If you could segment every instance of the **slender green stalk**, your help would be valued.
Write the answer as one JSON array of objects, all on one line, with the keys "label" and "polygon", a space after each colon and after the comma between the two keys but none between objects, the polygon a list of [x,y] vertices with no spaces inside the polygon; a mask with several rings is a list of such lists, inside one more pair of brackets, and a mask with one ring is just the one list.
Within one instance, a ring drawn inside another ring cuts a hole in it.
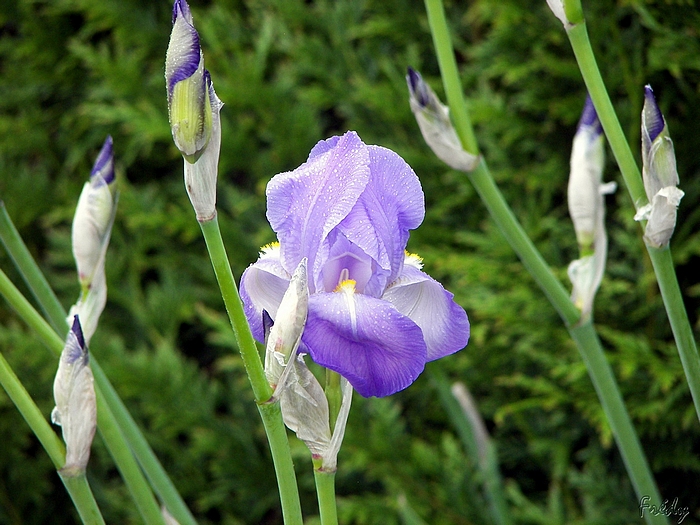
[{"label": "slender green stalk", "polygon": [[148,525],[154,524],[165,525],[164,517],[147,481],[144,476],[131,450],[100,390],[96,387],[97,399],[97,412],[98,428],[109,451],[115,462],[144,521]]},{"label": "slender green stalk", "polygon": [[320,517],[321,525],[338,525],[335,491],[335,472],[329,472],[321,470],[314,465],[314,475],[319,506]]},{"label": "slender green stalk", "polygon": [[[563,319],[583,358],[592,381],[596,389],[635,488],[639,497],[650,496],[653,504],[660,505],[661,501],[650,470],[625,407],[618,387],[599,341],[590,323],[582,323],[579,312],[571,302],[568,295],[523,230],[502,196],[482,159],[478,167],[468,175],[470,179],[501,231]],[[425,0],[429,20],[452,117],[455,127],[464,147],[472,154],[478,151],[473,142],[473,131],[465,132],[471,125],[470,121],[458,122],[462,115],[467,112],[463,95],[451,86],[459,85],[456,64],[441,0]],[[645,513],[647,523],[667,523],[666,516],[655,516]]]},{"label": "slender green stalk", "polygon": [[60,334],[67,333],[66,318],[66,313],[30,253],[10,218],[4,203],[0,200],[0,240],[4,245],[8,254],[12,259],[33,295],[52,326]]},{"label": "slender green stalk", "polygon": [[[607,92],[590,43],[585,21],[566,30],[585,83],[595,107],[602,126],[617,162],[630,195],[636,208],[643,206],[647,201],[642,178]],[[646,244],[647,250],[651,259],[684,370],[698,417],[700,420],[700,358],[687,313],[683,304],[672,258],[669,249],[658,249]]]},{"label": "slender green stalk", "polygon": [[89,525],[104,525],[104,521],[85,476],[84,472],[78,475],[72,476],[63,475],[60,470],[65,464],[65,447],[32,399],[1,353],[0,354],[0,382],[10,398],[41,443],[58,472],[84,524]]},{"label": "slender green stalk", "polygon": [[2,354],[0,352],[0,383],[31,429],[39,440],[57,470],[61,469],[65,463],[65,447],[59,438],[50,426],[44,416],[31,397]]},{"label": "slender green stalk", "polygon": [[[97,505],[84,472],[75,476],[71,476],[63,475],[59,470],[59,475],[77,509],[83,525],[105,525],[105,522]],[[76,499],[86,503],[78,505]]]},{"label": "slender green stalk", "polygon": [[[122,435],[112,413],[104,402],[104,397],[97,381],[95,386],[98,408],[98,427],[113,458],[127,485],[137,487],[139,499],[150,497],[154,504],[149,507],[145,500],[140,503],[136,501],[139,506],[143,505],[146,512],[144,519],[149,523],[163,523],[163,519],[158,506],[144,477],[136,463],[129,447]],[[62,339],[50,326],[11,282],[0,269],[0,292],[20,316],[56,356],[60,355],[63,349],[64,343]],[[153,517],[152,506],[158,511],[158,518]]]},{"label": "slender green stalk", "polygon": [[[623,459],[636,493],[640,499],[645,496],[651,497],[650,503],[660,507],[662,500],[652,476],[651,471],[622,398],[616,381],[602,348],[593,324],[589,321],[569,329],[572,338],[575,342],[586,365]],[[644,516],[647,522],[651,524],[668,524],[668,518],[664,515],[655,516],[647,511]]]},{"label": "slender green stalk", "polygon": [[326,369],[326,383],[324,391],[329,404],[329,420],[331,433],[333,433],[337,419],[342,403],[342,392],[340,382],[340,374],[329,369]]},{"label": "slender green stalk", "polygon": [[[105,400],[148,479],[157,494],[173,517],[182,525],[196,525],[196,521],[134,420],[95,358],[91,354],[91,366],[96,383],[104,395]],[[55,331],[61,336],[67,331],[66,320],[66,313],[20,236],[1,202],[0,203],[0,239],[33,295]]]},{"label": "slender green stalk", "polygon": [[303,523],[297,483],[286,431],[278,403],[268,403],[272,395],[272,389],[268,383],[258,351],[246,317],[221,236],[217,218],[200,223],[212,264],[243,361],[268,438],[277,478],[284,521],[287,525]]}]

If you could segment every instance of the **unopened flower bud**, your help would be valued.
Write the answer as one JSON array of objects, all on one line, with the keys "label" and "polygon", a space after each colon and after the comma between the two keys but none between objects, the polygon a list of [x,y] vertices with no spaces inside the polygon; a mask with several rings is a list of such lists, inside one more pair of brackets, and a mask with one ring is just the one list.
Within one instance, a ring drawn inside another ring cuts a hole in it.
[{"label": "unopened flower bud", "polygon": [[581,311],[583,316],[589,316],[592,310],[594,297],[601,282],[605,266],[607,251],[607,238],[604,222],[605,208],[603,195],[615,191],[615,183],[602,184],[602,174],[604,163],[604,151],[602,129],[592,102],[588,96],[573,142],[570,166],[570,175],[568,187],[568,198],[569,210],[575,230],[581,258],[572,262],[569,267],[568,274],[573,285],[572,300]]},{"label": "unopened flower bud", "polygon": [[469,153],[463,149],[462,145],[449,117],[449,109],[441,103],[438,97],[424,81],[419,73],[409,67],[406,78],[409,90],[409,97],[410,105],[426,142],[438,158],[454,169],[466,172],[472,171],[477,165],[480,157]]},{"label": "unopened flower bud", "polygon": [[675,228],[677,216],[677,207],[684,194],[677,186],[679,182],[674,149],[665,120],[659,109],[650,86],[645,86],[645,101],[642,113],[642,124],[641,128],[642,144],[643,182],[649,203],[638,210],[634,220],[647,220],[645,231],[645,241],[653,247],[660,248],[667,246]]},{"label": "unopened flower bud", "polygon": [[90,455],[90,450],[96,427],[96,400],[93,382],[93,375],[89,366],[89,358],[79,319],[76,315],[62,352],[54,384],[54,396],[56,405],[50,417],[53,423],[61,426],[64,440],[66,444],[66,462],[61,471],[66,475],[76,474],[85,471]]},{"label": "unopened flower bud", "polygon": [[72,228],[72,248],[77,267],[81,291],[78,302],[71,308],[68,318],[69,325],[76,314],[80,316],[85,340],[89,342],[97,326],[97,322],[106,302],[107,291],[104,265],[106,253],[116,212],[117,193],[113,188],[115,179],[113,159],[112,138],[108,136],[92,170],[90,179],[84,186],[77,205]]},{"label": "unopened flower bud", "polygon": [[173,9],[173,26],[166,56],[165,76],[167,88],[170,125],[174,141],[184,158],[185,186],[199,221],[204,222],[213,219],[216,213],[216,185],[221,138],[220,119],[219,114],[223,104],[216,95],[209,73],[204,67],[204,60],[198,33],[194,27],[191,13],[186,0],[176,0]]}]

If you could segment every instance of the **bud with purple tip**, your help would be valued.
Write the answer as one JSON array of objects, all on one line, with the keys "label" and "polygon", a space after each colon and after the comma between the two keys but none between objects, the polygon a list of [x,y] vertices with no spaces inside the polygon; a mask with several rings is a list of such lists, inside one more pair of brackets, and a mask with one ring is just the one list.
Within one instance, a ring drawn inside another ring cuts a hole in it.
[{"label": "bud with purple tip", "polygon": [[645,101],[642,113],[642,124],[641,128],[642,144],[643,182],[649,203],[638,210],[634,220],[646,220],[645,240],[651,247],[662,248],[667,246],[675,228],[677,216],[677,208],[684,194],[677,186],[679,182],[674,149],[664,117],[659,109],[650,86],[645,86]]},{"label": "bud with purple tip", "polygon": [[54,424],[61,426],[64,440],[66,444],[66,464],[61,470],[64,475],[76,475],[84,472],[88,463],[92,441],[96,430],[96,400],[93,382],[93,376],[89,364],[88,352],[78,316],[75,316],[72,327],[68,334],[65,345],[60,358],[58,370],[54,382],[54,397],[56,405],[51,414],[51,419]]},{"label": "bud with purple tip", "polygon": [[479,161],[479,157],[466,152],[463,148],[450,119],[448,108],[442,104],[437,96],[423,80],[418,72],[409,67],[406,79],[409,89],[410,105],[426,142],[438,158],[454,169],[466,172],[472,171],[477,165]]}]

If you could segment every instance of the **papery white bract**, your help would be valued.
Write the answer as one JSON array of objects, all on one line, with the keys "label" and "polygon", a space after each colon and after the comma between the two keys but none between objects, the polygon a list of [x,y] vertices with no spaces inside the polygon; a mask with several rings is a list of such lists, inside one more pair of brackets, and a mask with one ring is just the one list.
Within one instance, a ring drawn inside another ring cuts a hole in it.
[{"label": "papery white bract", "polygon": [[62,352],[54,384],[54,397],[56,405],[51,414],[51,419],[53,423],[61,426],[64,440],[66,444],[66,464],[61,470],[66,475],[76,474],[85,471],[90,455],[90,450],[96,427],[96,400],[93,382],[93,376],[90,368],[87,348],[78,316],[76,316]]}]

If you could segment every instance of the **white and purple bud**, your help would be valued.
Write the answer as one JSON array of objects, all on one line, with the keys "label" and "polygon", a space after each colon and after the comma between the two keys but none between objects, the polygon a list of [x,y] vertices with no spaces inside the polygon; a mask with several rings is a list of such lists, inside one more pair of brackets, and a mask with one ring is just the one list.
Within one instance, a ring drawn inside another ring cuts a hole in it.
[{"label": "white and purple bud", "polygon": [[634,220],[646,220],[645,241],[653,247],[660,248],[667,246],[675,228],[677,216],[677,208],[684,193],[677,187],[679,180],[673,143],[668,132],[668,127],[655,99],[651,87],[647,85],[645,89],[645,101],[642,113],[641,137],[642,143],[643,181],[649,203],[638,210]]},{"label": "white and purple bud", "polygon": [[83,332],[88,343],[96,328],[98,319],[105,306],[107,293],[105,270],[105,257],[115,217],[118,195],[114,188],[115,180],[112,137],[107,137],[92,170],[90,179],[84,186],[77,205],[72,227],[72,246],[82,292],[78,301],[71,309],[68,318],[69,325],[76,314],[82,319]]},{"label": "white and purple bud", "polygon": [[425,141],[433,151],[438,158],[454,169],[466,172],[472,171],[479,164],[479,157],[465,151],[449,117],[449,109],[443,105],[430,87],[423,80],[418,72],[409,67],[406,79],[409,91],[409,102]]},{"label": "white and purple bud", "polygon": [[173,139],[185,160],[185,185],[199,222],[215,218],[216,184],[221,138],[219,113],[223,104],[216,95],[209,73],[204,67],[204,60],[198,33],[194,27],[191,13],[186,0],[176,0],[173,9],[173,26],[166,56],[165,74],[168,99],[169,117]]},{"label": "white and purple bud", "polygon": [[581,311],[583,316],[589,316],[592,311],[594,297],[601,282],[605,267],[607,252],[607,238],[604,221],[605,213],[604,195],[613,192],[616,187],[615,183],[602,184],[602,175],[604,164],[603,130],[590,97],[587,97],[573,142],[570,164],[570,176],[568,186],[568,202],[570,215],[573,222],[581,257],[569,264],[568,275],[573,285],[572,300]]},{"label": "white and purple bud", "polygon": [[116,194],[113,190],[115,179],[113,157],[112,138],[108,136],[98,156],[91,173],[89,181],[85,183],[78,202],[72,226],[72,247],[83,295],[85,295],[90,287],[101,260],[103,261],[104,255],[109,239],[116,209]]},{"label": "white and purple bud", "polygon": [[89,458],[92,441],[95,433],[97,413],[93,377],[89,364],[88,352],[78,316],[75,316],[63,349],[54,383],[54,397],[56,405],[51,414],[51,422],[62,427],[63,438],[66,444],[66,464],[60,471],[65,475],[76,475],[85,471]]},{"label": "white and purple bud", "polygon": [[265,372],[269,383],[275,389],[284,370],[290,360],[290,356],[294,356],[299,346],[306,322],[308,310],[309,293],[307,271],[307,259],[303,258],[293,274],[288,287],[278,308],[274,323],[270,329],[266,339]]}]

